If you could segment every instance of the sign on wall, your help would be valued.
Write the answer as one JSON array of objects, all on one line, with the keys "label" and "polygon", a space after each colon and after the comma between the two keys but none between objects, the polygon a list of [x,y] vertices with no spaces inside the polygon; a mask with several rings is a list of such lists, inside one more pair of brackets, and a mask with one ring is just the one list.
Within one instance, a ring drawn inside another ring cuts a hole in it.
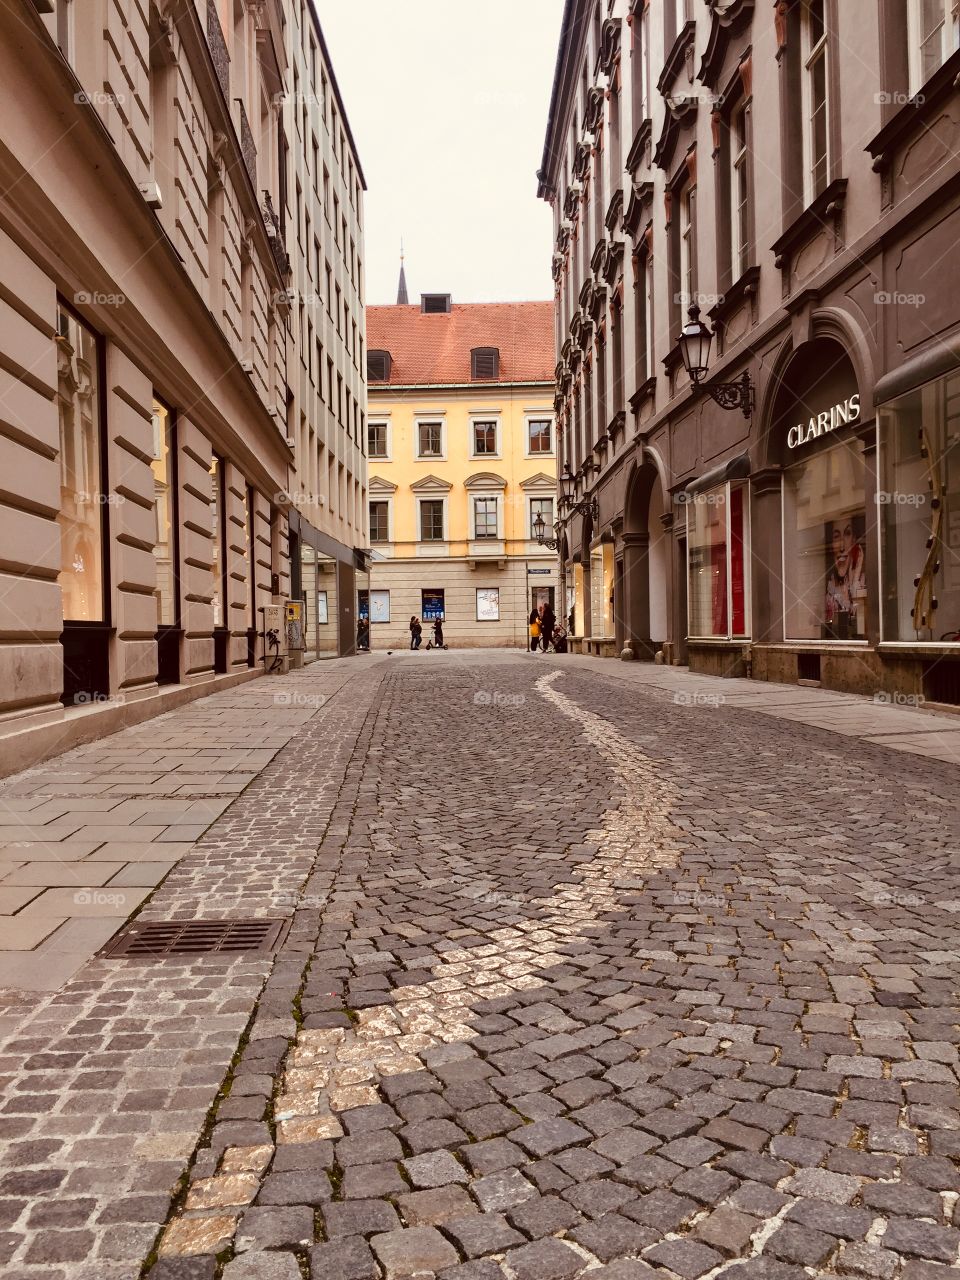
[{"label": "sign on wall", "polygon": [[476,615],[477,621],[500,621],[499,588],[476,588]]}]

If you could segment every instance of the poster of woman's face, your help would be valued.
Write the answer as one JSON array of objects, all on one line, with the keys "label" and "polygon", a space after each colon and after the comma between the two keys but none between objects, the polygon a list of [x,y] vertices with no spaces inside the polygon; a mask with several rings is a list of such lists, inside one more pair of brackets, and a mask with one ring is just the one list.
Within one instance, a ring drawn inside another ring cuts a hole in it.
[{"label": "poster of woman's face", "polygon": [[826,572],[823,627],[826,636],[839,639],[862,638],[865,633],[866,592],[866,572],[864,546],[865,514],[861,511],[839,516],[825,525]]}]

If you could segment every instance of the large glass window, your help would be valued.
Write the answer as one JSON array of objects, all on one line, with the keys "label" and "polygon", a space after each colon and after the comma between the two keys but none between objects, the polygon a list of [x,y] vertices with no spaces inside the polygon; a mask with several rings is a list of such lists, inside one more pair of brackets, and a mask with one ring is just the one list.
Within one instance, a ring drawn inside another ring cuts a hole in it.
[{"label": "large glass window", "polygon": [[175,626],[177,622],[177,572],[175,562],[175,526],[173,480],[174,434],[173,416],[165,404],[155,399],[152,406],[153,452],[151,467],[153,472],[156,525],[154,548],[157,580],[158,626]]},{"label": "large glass window", "polygon": [[223,476],[223,460],[213,454],[210,471],[212,484],[211,511],[211,552],[213,585],[212,592],[213,619],[215,628],[225,627],[226,581]]},{"label": "large glass window", "polygon": [[60,448],[60,505],[57,520],[60,529],[61,565],[58,577],[65,621],[104,622],[103,537],[103,515],[106,499],[101,461],[100,398],[98,343],[93,331],[62,307],[58,314],[58,401]]},{"label": "large glass window", "polygon": [[611,637],[615,635],[614,562],[614,545],[610,542],[604,542],[591,550],[591,577],[590,581],[591,619],[591,636],[596,637]]},{"label": "large glass window", "polygon": [[960,642],[960,410],[960,374],[954,373],[908,393],[880,409],[880,488],[878,492],[882,552],[883,638],[890,641]]},{"label": "large glass window", "polygon": [[747,600],[747,493],[745,484],[720,486],[690,495],[687,506],[689,634],[692,638],[729,639],[748,635]]},{"label": "large glass window", "polygon": [[784,568],[784,638],[800,640],[863,640],[866,635],[867,581],[865,535],[865,468],[860,441],[855,437],[815,451],[783,472]]}]

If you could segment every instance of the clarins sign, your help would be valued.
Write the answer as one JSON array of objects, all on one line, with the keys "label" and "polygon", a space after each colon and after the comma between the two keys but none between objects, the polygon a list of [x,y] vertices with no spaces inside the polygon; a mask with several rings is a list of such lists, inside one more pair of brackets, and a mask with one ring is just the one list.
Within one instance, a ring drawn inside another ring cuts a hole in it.
[{"label": "clarins sign", "polygon": [[806,424],[802,423],[790,428],[787,439],[788,447],[794,448],[812,441],[858,419],[860,412],[860,393],[855,393],[842,402],[811,417]]}]

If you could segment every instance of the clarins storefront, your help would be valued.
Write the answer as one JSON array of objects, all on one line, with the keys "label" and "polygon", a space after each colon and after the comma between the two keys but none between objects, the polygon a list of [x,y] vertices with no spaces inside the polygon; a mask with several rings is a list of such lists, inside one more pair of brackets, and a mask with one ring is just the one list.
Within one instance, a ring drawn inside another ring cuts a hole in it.
[{"label": "clarins storefront", "polygon": [[812,681],[831,688],[960,704],[960,352],[941,349],[936,359],[904,367],[871,388],[860,387],[853,359],[838,338],[821,336],[799,346],[787,360],[746,450],[688,485],[676,498],[686,514],[688,652],[691,669],[789,682]]}]

